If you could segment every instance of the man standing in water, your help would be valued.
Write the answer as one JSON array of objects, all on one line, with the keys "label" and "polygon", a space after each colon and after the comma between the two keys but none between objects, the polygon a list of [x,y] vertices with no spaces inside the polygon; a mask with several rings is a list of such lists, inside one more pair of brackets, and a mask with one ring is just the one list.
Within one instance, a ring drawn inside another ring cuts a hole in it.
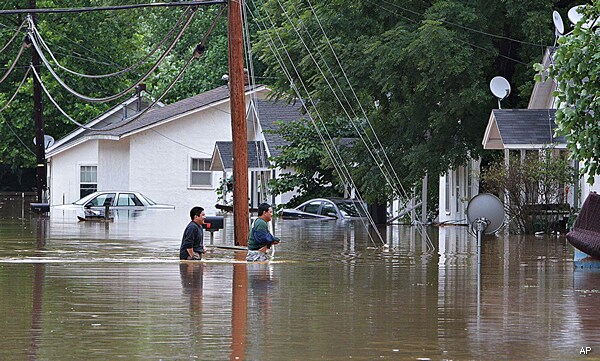
[{"label": "man standing in water", "polygon": [[271,206],[267,203],[263,203],[258,206],[258,217],[254,222],[250,231],[248,241],[248,252],[246,260],[249,262],[260,261],[268,261],[267,251],[271,246],[280,242],[279,238],[273,236],[269,231],[268,222],[271,221],[273,212]]},{"label": "man standing in water", "polygon": [[196,206],[190,210],[190,214],[191,222],[189,223],[184,231],[180,248],[180,259],[185,260],[201,260],[204,251],[203,238],[203,230],[201,225],[204,224],[205,215],[204,208]]}]

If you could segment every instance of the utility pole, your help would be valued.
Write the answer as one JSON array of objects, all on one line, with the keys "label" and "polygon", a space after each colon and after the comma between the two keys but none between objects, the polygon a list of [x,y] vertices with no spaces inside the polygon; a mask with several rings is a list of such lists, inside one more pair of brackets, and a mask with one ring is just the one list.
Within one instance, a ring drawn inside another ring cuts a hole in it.
[{"label": "utility pole", "polygon": [[242,0],[228,0],[228,46],[230,101],[232,137],[233,166],[234,240],[236,246],[247,246],[247,239],[249,231],[248,173],[247,127],[246,123],[245,100],[244,68],[243,55],[242,22]]},{"label": "utility pole", "polygon": [[[35,141],[36,139],[36,176],[37,198],[38,203],[44,203],[43,196],[46,189],[47,181],[45,154],[44,126],[43,115],[42,89],[37,77],[33,77],[34,91],[33,97],[34,105]],[[32,65],[40,75],[40,58],[34,46],[32,48]],[[37,9],[36,0],[29,0],[29,9]],[[33,11],[31,14],[33,21],[33,23],[37,25],[37,14]]]}]

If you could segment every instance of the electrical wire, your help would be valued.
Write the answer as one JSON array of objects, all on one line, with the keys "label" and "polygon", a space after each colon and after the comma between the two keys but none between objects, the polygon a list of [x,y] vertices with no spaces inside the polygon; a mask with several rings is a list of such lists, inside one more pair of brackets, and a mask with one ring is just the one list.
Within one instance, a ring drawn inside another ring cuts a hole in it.
[{"label": "electrical wire", "polygon": [[192,6],[201,6],[222,4],[226,4],[227,0],[206,0],[202,1],[181,1],[166,3],[150,3],[142,4],[120,5],[116,6],[94,7],[66,8],[47,8],[25,9],[0,10],[0,15],[23,14],[52,13],[78,13],[100,11],[110,11],[127,10],[139,8],[160,7]]},{"label": "electrical wire", "polygon": [[33,30],[39,42],[48,53],[54,62],[59,68],[68,72],[69,73],[82,77],[95,79],[116,76],[130,71],[136,68],[142,64],[158,51],[175,32],[175,31],[182,23],[186,15],[191,8],[187,8],[174,26],[160,42],[145,56],[142,59],[130,66],[113,73],[97,75],[82,74],[67,68],[60,64],[40,34],[38,29],[34,27]]},{"label": "electrical wire", "polygon": [[175,39],[175,40],[165,51],[149,71],[131,86],[115,95],[99,98],[89,97],[79,93],[67,85],[56,73],[41,50],[41,49],[36,38],[35,26],[31,17],[29,15],[28,17],[30,24],[30,28],[28,31],[31,41],[39,55],[42,61],[53,76],[59,83],[60,85],[72,94],[81,99],[91,102],[107,102],[118,99],[128,93],[148,78],[164,60],[181,37],[190,24],[194,16],[195,12],[194,10],[192,14],[187,20]]},{"label": "electrical wire", "polygon": [[[207,41],[215,27],[218,20],[225,9],[224,6],[214,19],[210,27],[191,57],[175,78],[169,85],[159,98],[155,99],[152,104],[151,104],[141,112],[132,117],[125,122],[112,126],[108,126],[101,129],[92,128],[78,122],[67,114],[53,98],[48,91],[41,80],[41,78],[33,66],[29,67],[32,69],[35,76],[38,80],[42,88],[50,100],[64,116],[76,125],[84,129],[100,133],[114,130],[125,126],[138,119],[152,108],[166,96],[166,95],[189,67],[194,59],[200,58],[203,54],[203,50]],[[189,148],[200,152],[198,149]],[[159,134],[163,135],[155,130],[154,131]],[[171,139],[169,138],[165,136],[165,138]],[[184,144],[178,143],[178,144],[182,145]]]},{"label": "electrical wire", "polygon": [[4,52],[12,43],[20,33],[21,28],[25,25],[26,21],[24,20],[15,32],[15,33],[12,37],[2,49],[0,49],[0,53]]},{"label": "electrical wire", "polygon": [[0,80],[0,84],[1,83],[11,74],[15,67],[25,48],[26,48],[26,44],[24,43],[23,43],[17,54],[15,58],[11,64],[7,71]]},{"label": "electrical wire", "polygon": [[[22,80],[15,91],[11,97],[4,106],[0,109],[0,113],[7,109],[16,97],[19,91],[22,87],[28,77],[30,69],[27,69],[24,76]],[[17,139],[24,147],[26,149],[35,156],[37,154],[28,146],[27,146],[12,127],[9,119],[4,118],[4,124],[6,124],[9,129]]]},{"label": "electrical wire", "polygon": [[[361,206],[365,212],[368,222],[372,225],[383,244],[386,244],[369,213],[364,206],[364,201],[361,196],[337,148],[333,145],[334,142],[326,127],[324,122],[317,109],[315,104],[306,87],[286,48],[284,43],[275,27],[272,19],[268,13],[266,14],[280,42],[282,47],[277,46],[271,35],[267,30],[267,25],[262,21],[262,26],[270,42],[269,46],[273,52],[284,73],[290,82],[290,86],[294,91],[305,110],[317,133],[322,142],[335,170],[345,183],[353,187],[356,191],[357,198],[361,201]],[[284,51],[290,61],[291,66],[294,70],[309,100],[312,104],[312,108],[323,126],[324,131],[332,145],[329,145],[315,120],[311,114],[310,110],[302,98],[300,92],[286,66],[282,56],[278,53],[281,48]],[[257,17],[252,14],[256,22],[257,26],[262,27],[257,21],[261,21]],[[367,233],[372,243],[376,244],[369,231]],[[369,226],[361,219],[367,230]],[[256,4],[254,4],[257,10]]]},{"label": "electrical wire", "polygon": [[[445,24],[454,26],[469,31],[496,38],[533,46],[546,48],[548,45],[539,44],[531,42],[516,39],[483,31],[445,20],[441,19],[433,19]],[[417,15],[421,17],[425,17],[425,14],[403,7],[394,3],[391,3],[385,0],[377,0],[386,4],[397,8],[403,11],[411,13]],[[377,6],[381,7],[378,3],[370,0],[365,0]],[[382,9],[392,12],[385,8]],[[398,16],[400,14],[394,13]],[[418,22],[413,20],[411,21]]]}]

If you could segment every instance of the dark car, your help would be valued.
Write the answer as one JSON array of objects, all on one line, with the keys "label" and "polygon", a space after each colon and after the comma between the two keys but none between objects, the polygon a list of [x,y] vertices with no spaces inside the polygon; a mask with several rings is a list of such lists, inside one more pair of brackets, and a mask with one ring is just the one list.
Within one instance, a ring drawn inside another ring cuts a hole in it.
[{"label": "dark car", "polygon": [[283,209],[280,216],[284,219],[346,219],[366,217],[366,207],[365,203],[354,199],[332,198],[320,198],[307,201],[293,209]]}]

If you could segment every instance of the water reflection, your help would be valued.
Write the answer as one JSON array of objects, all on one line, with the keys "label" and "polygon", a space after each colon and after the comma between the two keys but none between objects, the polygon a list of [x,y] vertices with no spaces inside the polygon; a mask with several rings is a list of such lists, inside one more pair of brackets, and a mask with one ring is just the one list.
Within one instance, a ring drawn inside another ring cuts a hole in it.
[{"label": "water reflection", "polygon": [[[117,216],[112,224],[77,222],[73,213],[57,212],[42,218],[11,206],[12,211],[0,214],[0,309],[0,324],[4,325],[0,346],[0,359],[86,359],[90,360],[129,359],[281,360],[388,359],[398,360],[433,359],[573,359],[583,345],[598,349],[600,273],[573,271],[572,253],[564,238],[546,237],[485,236],[481,252],[481,267],[478,272],[476,237],[468,234],[465,227],[428,227],[425,234],[412,227],[395,226],[379,230],[388,247],[375,240],[373,231],[355,222],[276,221],[275,234],[283,239],[276,252],[275,261],[268,264],[245,264],[242,255],[229,250],[216,250],[199,263],[182,263],[176,258],[181,234],[190,217],[183,212],[151,212]],[[214,244],[232,245],[233,231],[228,228],[215,234]]]}]

